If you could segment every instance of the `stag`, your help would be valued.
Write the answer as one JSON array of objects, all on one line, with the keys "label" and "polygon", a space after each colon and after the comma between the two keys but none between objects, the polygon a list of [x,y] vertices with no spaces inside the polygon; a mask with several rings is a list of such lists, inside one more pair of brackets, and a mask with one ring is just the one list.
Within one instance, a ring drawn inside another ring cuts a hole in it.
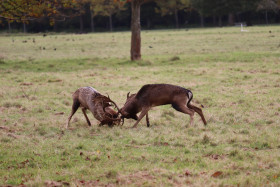
[{"label": "stag", "polygon": [[[203,113],[201,109],[191,104],[190,103],[193,97],[193,95],[191,91],[182,87],[174,85],[166,84],[149,84],[143,86],[138,92],[137,94],[133,94],[131,95],[127,94],[127,99],[125,104],[120,110],[121,118],[131,118],[137,120],[132,128],[135,128],[143,117],[146,115],[147,128],[150,126],[148,112],[152,107],[163,105],[171,104],[174,109],[180,112],[190,115],[190,125],[193,125],[193,117],[195,112],[199,114],[204,124],[204,125],[208,125],[204,117]],[[141,111],[139,117],[136,115]]]},{"label": "stag", "polygon": [[111,107],[111,103],[119,110],[119,109],[115,102],[111,100],[109,96],[107,97],[103,95],[102,95],[95,89],[91,87],[82,87],[75,91],[73,95],[72,94],[73,101],[72,110],[67,123],[65,127],[67,129],[70,123],[70,121],[72,117],[78,109],[80,106],[89,126],[91,126],[91,123],[87,116],[86,111],[87,109],[91,111],[94,117],[100,122],[99,126],[107,124],[110,126],[117,123],[119,124],[122,118],[118,118],[118,116],[119,112],[117,112]]}]

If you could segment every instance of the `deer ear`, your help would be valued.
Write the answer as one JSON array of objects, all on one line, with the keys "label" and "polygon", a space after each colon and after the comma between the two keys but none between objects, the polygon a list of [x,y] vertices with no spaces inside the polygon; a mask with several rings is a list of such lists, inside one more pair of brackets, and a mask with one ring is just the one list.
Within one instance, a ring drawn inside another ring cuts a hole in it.
[{"label": "deer ear", "polygon": [[128,91],[127,96],[127,100],[129,97],[130,91],[129,93]]}]

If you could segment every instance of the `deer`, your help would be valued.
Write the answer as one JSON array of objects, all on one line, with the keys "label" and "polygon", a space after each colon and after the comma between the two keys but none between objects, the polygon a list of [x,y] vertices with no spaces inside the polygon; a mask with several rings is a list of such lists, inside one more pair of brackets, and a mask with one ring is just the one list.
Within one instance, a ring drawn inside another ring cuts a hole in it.
[{"label": "deer", "polygon": [[109,96],[107,97],[103,95],[95,89],[91,87],[81,87],[73,93],[72,97],[73,99],[72,109],[69,118],[68,116],[68,121],[65,127],[67,129],[70,123],[70,121],[72,117],[78,109],[80,106],[89,126],[91,126],[91,123],[86,113],[86,110],[90,110],[95,118],[100,122],[99,126],[101,126],[107,124],[111,126],[116,123],[118,123],[119,124],[122,119],[118,118],[119,112],[117,112],[112,108],[112,104],[119,110],[118,106],[115,102],[111,100]]},{"label": "deer", "polygon": [[[208,124],[205,119],[201,108],[195,106],[190,103],[193,98],[193,93],[188,89],[179,86],[168,84],[148,84],[144,86],[135,94],[130,95],[130,92],[128,92],[126,101],[124,105],[120,110],[119,113],[121,113],[121,118],[124,119],[124,118],[128,119],[132,118],[136,121],[132,128],[136,128],[141,119],[146,115],[147,128],[150,126],[148,111],[153,107],[170,104],[174,109],[180,112],[190,115],[190,124],[192,127],[195,112],[199,114],[205,126]],[[141,111],[139,117],[136,115]]]}]

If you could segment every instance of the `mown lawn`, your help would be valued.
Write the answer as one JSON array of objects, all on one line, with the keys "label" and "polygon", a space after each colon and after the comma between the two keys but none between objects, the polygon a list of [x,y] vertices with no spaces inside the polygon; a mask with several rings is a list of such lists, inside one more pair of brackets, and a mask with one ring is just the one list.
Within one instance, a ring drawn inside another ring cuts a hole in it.
[{"label": "mown lawn", "polygon": [[[239,27],[180,30],[142,31],[142,46],[143,60],[139,62],[129,62],[130,32],[86,34],[82,35],[58,34],[10,35],[0,34],[0,185],[18,185],[23,184],[29,186],[55,185],[130,186],[181,186],[185,185],[196,186],[253,186],[280,185],[280,74],[280,26],[248,27],[249,32],[241,32]],[[177,112],[169,106],[155,107],[150,113],[151,128],[147,128],[144,120],[139,124],[137,129],[130,129],[134,121],[126,120],[123,127],[97,127],[98,122],[89,114],[93,126],[89,128],[80,109],[74,116],[69,129],[65,131],[64,127],[71,110],[72,100],[71,95],[78,87],[91,86],[108,95],[121,107],[125,102],[127,92],[136,93],[145,83],[167,83],[179,85],[192,90],[194,94],[194,102],[197,106],[204,104],[204,112],[208,125],[204,126],[198,115],[195,115],[195,126],[189,126],[189,116]]]}]

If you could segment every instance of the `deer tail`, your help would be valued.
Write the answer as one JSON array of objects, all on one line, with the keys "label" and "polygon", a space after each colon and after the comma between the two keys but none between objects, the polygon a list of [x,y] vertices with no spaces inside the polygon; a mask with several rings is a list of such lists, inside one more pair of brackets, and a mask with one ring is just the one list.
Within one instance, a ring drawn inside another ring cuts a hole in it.
[{"label": "deer tail", "polygon": [[207,126],[207,123],[205,119],[203,114],[202,109],[199,108],[191,104],[190,103],[193,98],[193,95],[191,91],[189,90],[187,90],[188,98],[187,107],[193,110],[199,114],[205,126],[206,124]]}]

